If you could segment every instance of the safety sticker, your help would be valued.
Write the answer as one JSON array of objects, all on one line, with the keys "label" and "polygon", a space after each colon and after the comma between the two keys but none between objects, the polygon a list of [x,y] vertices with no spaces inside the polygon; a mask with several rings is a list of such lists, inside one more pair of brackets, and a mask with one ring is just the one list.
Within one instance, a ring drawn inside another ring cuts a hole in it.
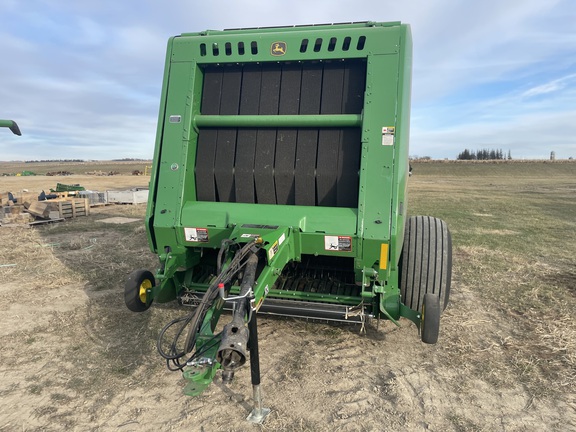
[{"label": "safety sticker", "polygon": [[395,127],[383,127],[382,130],[382,145],[385,146],[394,146]]},{"label": "safety sticker", "polygon": [[188,228],[184,228],[185,240],[191,242],[209,242],[208,229],[206,228]]},{"label": "safety sticker", "polygon": [[272,260],[272,259],[278,251],[279,245],[278,241],[275,241],[268,251],[268,259],[269,261]]},{"label": "safety sticker", "polygon": [[325,250],[332,251],[343,251],[348,252],[352,251],[352,238],[349,236],[325,236]]}]

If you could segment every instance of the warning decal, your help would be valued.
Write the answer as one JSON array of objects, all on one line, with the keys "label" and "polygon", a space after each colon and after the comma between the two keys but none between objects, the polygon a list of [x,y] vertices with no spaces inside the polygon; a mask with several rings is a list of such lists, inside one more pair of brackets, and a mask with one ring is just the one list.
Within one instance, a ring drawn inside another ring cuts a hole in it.
[{"label": "warning decal", "polygon": [[260,234],[250,234],[246,233],[241,235],[241,238],[254,238],[256,239],[260,237]]},{"label": "warning decal", "polygon": [[349,236],[325,236],[325,250],[332,251],[339,251],[352,252],[352,238]]},{"label": "warning decal", "polygon": [[395,127],[383,127],[382,130],[382,145],[386,146],[390,146],[394,145]]},{"label": "warning decal", "polygon": [[208,229],[204,228],[184,228],[185,240],[191,242],[209,242]]},{"label": "warning decal", "polygon": [[269,261],[272,260],[272,259],[278,251],[279,245],[278,241],[275,241],[268,251],[268,257]]}]

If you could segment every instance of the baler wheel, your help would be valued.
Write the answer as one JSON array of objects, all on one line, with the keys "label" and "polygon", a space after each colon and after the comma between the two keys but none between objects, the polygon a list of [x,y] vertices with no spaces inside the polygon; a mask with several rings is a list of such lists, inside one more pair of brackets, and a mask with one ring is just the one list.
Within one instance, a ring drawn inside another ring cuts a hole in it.
[{"label": "baler wheel", "polygon": [[147,300],[147,290],[153,287],[155,280],[153,274],[147,270],[140,269],[131,273],[126,281],[124,295],[126,307],[133,312],[141,312],[145,311],[150,307],[150,303]]},{"label": "baler wheel", "polygon": [[437,218],[426,216],[413,216],[408,219],[405,230],[403,247],[399,265],[400,269],[400,287],[402,303],[412,309],[421,313],[425,295],[429,293],[436,295],[440,301],[440,312],[444,310],[448,304],[451,281],[452,261],[452,246],[450,233],[445,222]]},{"label": "baler wheel", "polygon": [[424,343],[430,344],[434,344],[438,341],[440,324],[440,315],[441,313],[440,300],[438,296],[434,294],[429,293],[424,296],[422,309],[421,326],[421,338]]}]

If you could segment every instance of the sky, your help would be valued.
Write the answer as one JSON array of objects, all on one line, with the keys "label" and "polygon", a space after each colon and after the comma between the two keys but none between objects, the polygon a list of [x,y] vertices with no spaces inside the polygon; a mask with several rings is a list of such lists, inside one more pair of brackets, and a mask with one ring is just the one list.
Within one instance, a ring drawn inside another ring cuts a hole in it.
[{"label": "sky", "polygon": [[576,157],[576,0],[487,0],[480,2],[465,0],[406,0],[402,2],[385,0],[256,1],[124,0],[75,1],[69,0],[0,0],[0,118],[16,120],[23,134],[20,138],[4,128],[0,129],[0,160],[91,159],[152,158],[153,152],[167,39],[171,36],[210,29],[359,21],[401,21],[411,25],[414,47],[410,152],[412,156],[455,159],[463,149],[501,149],[516,159],[548,159],[552,151],[561,159]]}]

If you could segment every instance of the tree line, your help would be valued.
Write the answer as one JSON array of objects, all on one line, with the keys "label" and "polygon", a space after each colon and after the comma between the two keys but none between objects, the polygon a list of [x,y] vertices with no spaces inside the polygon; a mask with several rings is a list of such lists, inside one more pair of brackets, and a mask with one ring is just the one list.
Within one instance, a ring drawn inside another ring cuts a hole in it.
[{"label": "tree line", "polygon": [[79,162],[84,162],[84,160],[82,159],[48,159],[46,160],[28,160],[24,162],[27,163],[41,163],[56,162],[60,163]]},{"label": "tree line", "polygon": [[504,160],[506,159],[511,160],[512,158],[510,149],[507,155],[505,155],[502,149],[493,149],[489,150],[487,149],[483,149],[475,151],[466,149],[460,153],[457,158],[459,160]]}]

